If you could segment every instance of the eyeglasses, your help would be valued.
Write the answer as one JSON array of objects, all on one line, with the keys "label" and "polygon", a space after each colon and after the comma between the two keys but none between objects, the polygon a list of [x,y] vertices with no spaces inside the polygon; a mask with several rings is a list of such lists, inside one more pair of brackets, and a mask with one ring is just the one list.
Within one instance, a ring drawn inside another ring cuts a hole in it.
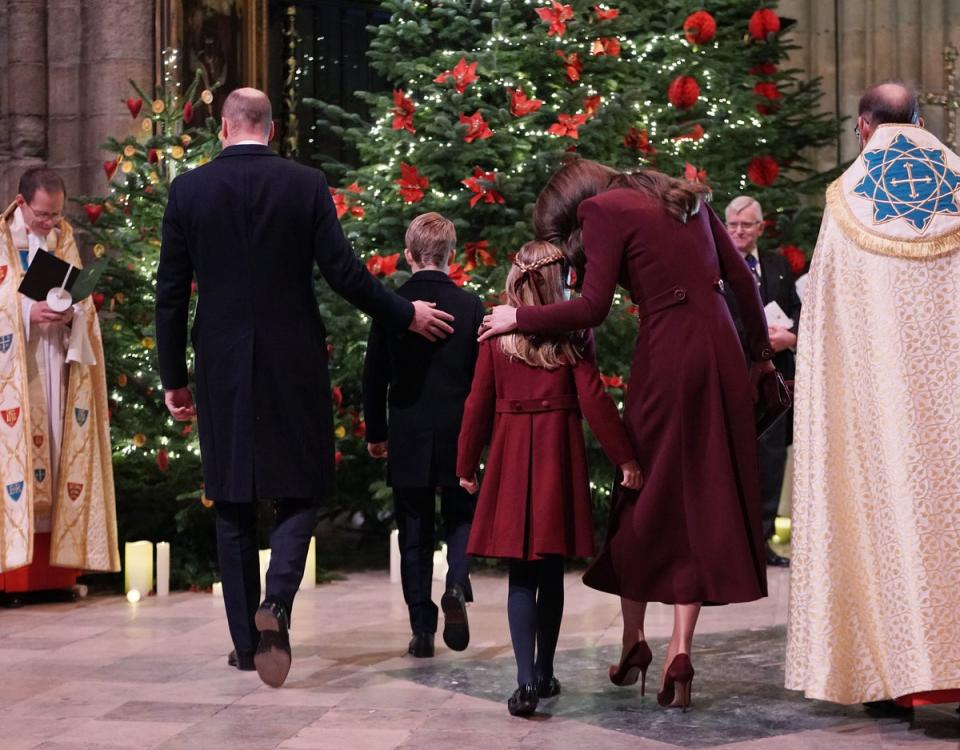
[{"label": "eyeglasses", "polygon": [[25,204],[37,219],[44,221],[56,222],[63,218],[62,213],[55,213],[38,211],[28,204]]},{"label": "eyeglasses", "polygon": [[736,231],[742,228],[745,229],[749,229],[763,223],[762,221],[754,221],[752,222],[727,222],[726,225],[727,228],[732,231]]},{"label": "eyeglasses", "polygon": [[853,130],[855,134],[855,136],[859,139],[861,136],[861,131],[858,125],[854,126]]}]

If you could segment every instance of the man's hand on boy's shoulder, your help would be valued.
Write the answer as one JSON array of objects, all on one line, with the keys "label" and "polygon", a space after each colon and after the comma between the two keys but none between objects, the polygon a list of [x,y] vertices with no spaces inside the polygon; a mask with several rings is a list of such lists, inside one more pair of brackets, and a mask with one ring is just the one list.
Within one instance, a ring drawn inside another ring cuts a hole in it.
[{"label": "man's hand on boy's shoulder", "polygon": [[384,442],[368,443],[367,446],[369,455],[374,458],[381,459],[387,458],[388,454],[387,443],[385,440]]}]

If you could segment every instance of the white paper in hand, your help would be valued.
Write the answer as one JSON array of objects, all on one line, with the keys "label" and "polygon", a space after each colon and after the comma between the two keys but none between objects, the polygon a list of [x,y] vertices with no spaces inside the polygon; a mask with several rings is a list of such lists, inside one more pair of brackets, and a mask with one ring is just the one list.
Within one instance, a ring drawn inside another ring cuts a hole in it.
[{"label": "white paper in hand", "polygon": [[794,321],[788,317],[776,301],[771,301],[764,309],[768,326],[776,326],[789,329],[793,327]]}]

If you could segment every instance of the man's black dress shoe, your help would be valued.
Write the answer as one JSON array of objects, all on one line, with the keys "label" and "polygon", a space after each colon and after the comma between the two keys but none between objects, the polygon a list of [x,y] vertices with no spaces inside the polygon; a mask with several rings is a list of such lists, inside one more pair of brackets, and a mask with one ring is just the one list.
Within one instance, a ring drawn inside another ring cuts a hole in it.
[{"label": "man's black dress shoe", "polygon": [[541,676],[537,678],[535,685],[538,698],[545,699],[555,697],[561,693],[561,683],[555,676],[551,676],[548,680]]},{"label": "man's black dress shoe", "polygon": [[227,662],[229,666],[236,668],[241,671],[254,671],[256,668],[254,661],[254,653],[242,653],[238,654],[237,650],[232,650],[228,656]]},{"label": "man's black dress shoe", "polygon": [[528,683],[519,687],[508,700],[507,705],[509,713],[514,716],[526,717],[532,715],[536,710],[538,703],[538,697],[536,688],[533,683]]},{"label": "man's black dress shoe", "polygon": [[444,594],[441,599],[441,607],[444,613],[445,622],[443,632],[443,640],[450,649],[461,652],[467,648],[470,636],[467,617],[465,595],[460,585],[454,584]]},{"label": "man's black dress shoe", "polygon": [[779,567],[790,567],[790,559],[779,555],[768,545],[766,547],[766,563],[768,566]]},{"label": "man's black dress shoe", "polygon": [[867,714],[874,718],[895,718],[908,719],[913,716],[914,710],[912,707],[907,707],[899,705],[893,700],[884,700],[865,702],[863,705]]},{"label": "man's black dress shoe", "polygon": [[284,682],[289,672],[292,658],[288,632],[288,617],[285,607],[279,601],[267,599],[260,606],[255,615],[255,625],[260,634],[260,640],[254,656],[254,664],[262,681],[272,687],[280,687]]},{"label": "man's black dress shoe", "polygon": [[413,656],[419,658],[429,658],[434,656],[434,633],[416,633],[412,638],[408,647],[408,653]]}]

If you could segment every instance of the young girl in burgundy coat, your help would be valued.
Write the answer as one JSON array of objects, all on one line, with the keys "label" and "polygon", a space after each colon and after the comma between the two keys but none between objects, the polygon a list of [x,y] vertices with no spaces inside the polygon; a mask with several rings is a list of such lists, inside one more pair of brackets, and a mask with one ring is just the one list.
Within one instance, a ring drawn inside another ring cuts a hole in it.
[{"label": "young girl in burgundy coat", "polygon": [[[562,616],[564,558],[589,557],[594,552],[588,472],[581,423],[582,411],[610,460],[621,468],[624,486],[639,489],[642,479],[631,444],[612,400],[606,394],[596,364],[591,334],[581,332],[537,337],[510,334],[482,342],[470,394],[466,401],[458,448],[457,472],[462,486],[474,493],[478,487],[476,475],[484,445],[490,443],[483,482],[468,545],[469,554],[509,559],[508,619],[518,670],[518,688],[507,702],[511,715],[532,715],[540,698],[556,696],[561,686],[553,674],[553,661]],[[545,305],[563,300],[564,253],[548,242],[534,241],[524,245],[515,258],[506,283],[507,298],[513,306]]]}]

